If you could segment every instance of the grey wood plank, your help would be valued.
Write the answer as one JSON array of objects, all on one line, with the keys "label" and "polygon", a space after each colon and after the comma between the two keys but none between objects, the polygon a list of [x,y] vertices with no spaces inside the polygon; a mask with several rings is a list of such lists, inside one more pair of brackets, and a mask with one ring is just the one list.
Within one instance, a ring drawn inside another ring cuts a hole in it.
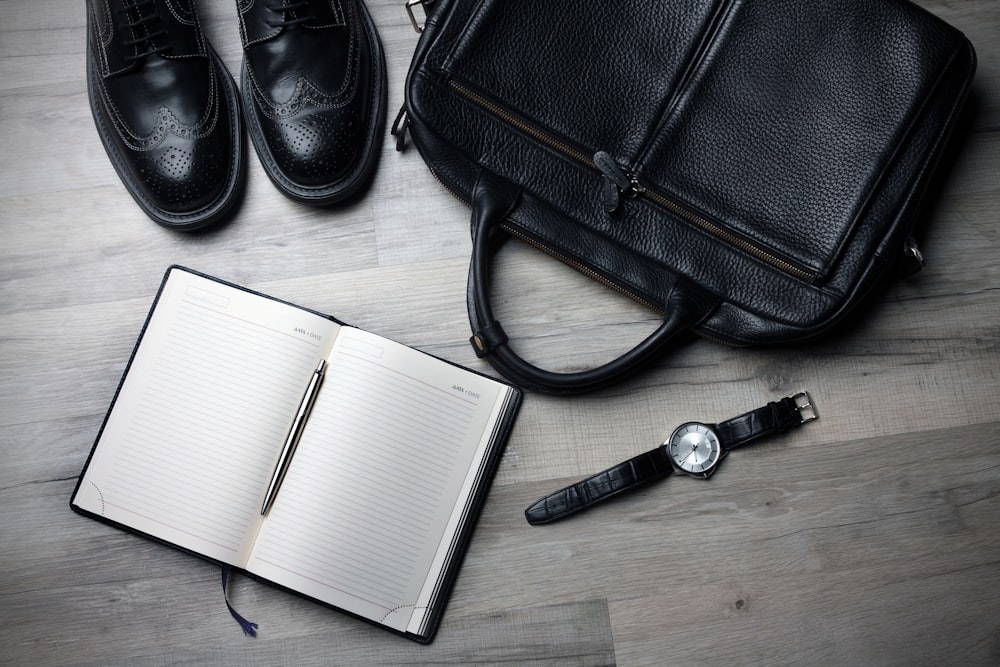
[{"label": "grey wood plank", "polygon": [[[422,647],[321,606],[242,577],[233,581],[233,602],[262,628],[258,639],[244,638],[223,605],[218,567],[73,514],[67,504],[165,268],[175,262],[338,316],[345,321],[488,373],[469,345],[464,289],[470,249],[468,209],[434,181],[413,147],[399,154],[388,137],[368,195],[345,207],[323,210],[296,205],[274,190],[250,151],[247,198],[230,225],[185,236],[155,226],[131,201],[108,162],[93,126],[86,97],[83,2],[3,0],[0,32],[0,641],[6,665],[125,664],[395,664],[678,665],[697,664],[990,665],[1000,663],[1000,626],[993,608],[1000,593],[1000,263],[1000,17],[995,0],[921,0],[919,4],[965,31],[978,50],[979,68],[955,159],[919,237],[929,265],[912,279],[887,281],[871,304],[831,336],[794,346],[741,351],[698,339],[686,341],[629,382],[594,395],[568,399],[529,394],[484,509],[436,642]],[[551,369],[576,369],[607,361],[655,328],[657,316],[516,242],[498,257],[493,295],[498,316],[523,355]],[[680,420],[721,420],[801,388],[812,391],[822,418],[804,429],[733,454],[711,482],[672,478],[561,524],[528,527],[521,513],[537,497],[658,444]],[[417,40],[399,0],[368,1],[388,56],[390,118],[400,106],[408,61]],[[233,0],[201,0],[198,5],[208,36],[238,80],[241,52]]]}]

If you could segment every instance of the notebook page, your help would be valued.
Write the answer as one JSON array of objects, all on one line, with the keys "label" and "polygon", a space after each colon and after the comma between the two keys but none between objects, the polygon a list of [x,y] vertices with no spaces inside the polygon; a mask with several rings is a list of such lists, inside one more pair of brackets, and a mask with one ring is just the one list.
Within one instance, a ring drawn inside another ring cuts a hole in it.
[{"label": "notebook page", "polygon": [[260,507],[279,452],[306,385],[319,359],[325,354],[339,326],[312,313],[175,268],[168,277],[74,500],[77,506],[166,541],[223,562],[242,566],[260,522]]},{"label": "notebook page", "polygon": [[404,631],[426,581],[437,576],[430,570],[468,476],[482,458],[484,434],[492,434],[490,422],[506,386],[366,332],[344,326],[330,355],[327,375],[283,485],[265,523],[247,567],[253,573],[333,605]]}]

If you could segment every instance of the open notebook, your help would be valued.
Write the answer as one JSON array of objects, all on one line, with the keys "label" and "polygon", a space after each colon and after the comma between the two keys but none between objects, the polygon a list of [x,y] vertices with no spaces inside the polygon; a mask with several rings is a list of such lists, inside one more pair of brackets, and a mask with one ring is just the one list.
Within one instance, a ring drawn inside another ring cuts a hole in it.
[{"label": "open notebook", "polygon": [[[74,510],[242,570],[259,579],[294,591],[425,643],[432,638],[521,399],[519,389],[316,313],[177,266],[169,268],[70,503]],[[307,385],[322,359],[327,369],[285,477],[266,515],[261,513],[263,500]]]}]

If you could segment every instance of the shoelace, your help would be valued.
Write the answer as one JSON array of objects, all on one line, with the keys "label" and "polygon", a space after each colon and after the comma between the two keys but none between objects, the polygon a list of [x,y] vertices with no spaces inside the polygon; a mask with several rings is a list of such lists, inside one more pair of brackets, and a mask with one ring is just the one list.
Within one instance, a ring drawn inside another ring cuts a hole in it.
[{"label": "shoelace", "polygon": [[268,21],[267,25],[272,28],[287,27],[308,22],[314,19],[314,15],[306,13],[296,16],[297,10],[307,9],[310,5],[310,0],[280,0],[282,1],[273,3],[268,6],[268,10],[280,16],[276,21]]},{"label": "shoelace", "polygon": [[137,52],[126,56],[125,60],[130,63],[154,54],[164,52],[169,49],[168,44],[155,44],[156,38],[167,36],[167,32],[161,28],[157,29],[153,27],[159,20],[153,0],[136,0],[124,4],[119,10],[125,22],[120,25],[124,32],[131,31],[134,36],[123,41],[124,45],[128,47],[138,46]]}]

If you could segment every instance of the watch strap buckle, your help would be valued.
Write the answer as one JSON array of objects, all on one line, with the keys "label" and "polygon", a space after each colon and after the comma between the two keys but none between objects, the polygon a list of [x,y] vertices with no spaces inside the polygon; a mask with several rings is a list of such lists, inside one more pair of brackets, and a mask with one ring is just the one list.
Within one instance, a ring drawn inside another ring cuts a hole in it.
[{"label": "watch strap buckle", "polygon": [[802,424],[819,419],[818,411],[812,401],[811,397],[807,391],[803,391],[794,395],[791,398]]}]

